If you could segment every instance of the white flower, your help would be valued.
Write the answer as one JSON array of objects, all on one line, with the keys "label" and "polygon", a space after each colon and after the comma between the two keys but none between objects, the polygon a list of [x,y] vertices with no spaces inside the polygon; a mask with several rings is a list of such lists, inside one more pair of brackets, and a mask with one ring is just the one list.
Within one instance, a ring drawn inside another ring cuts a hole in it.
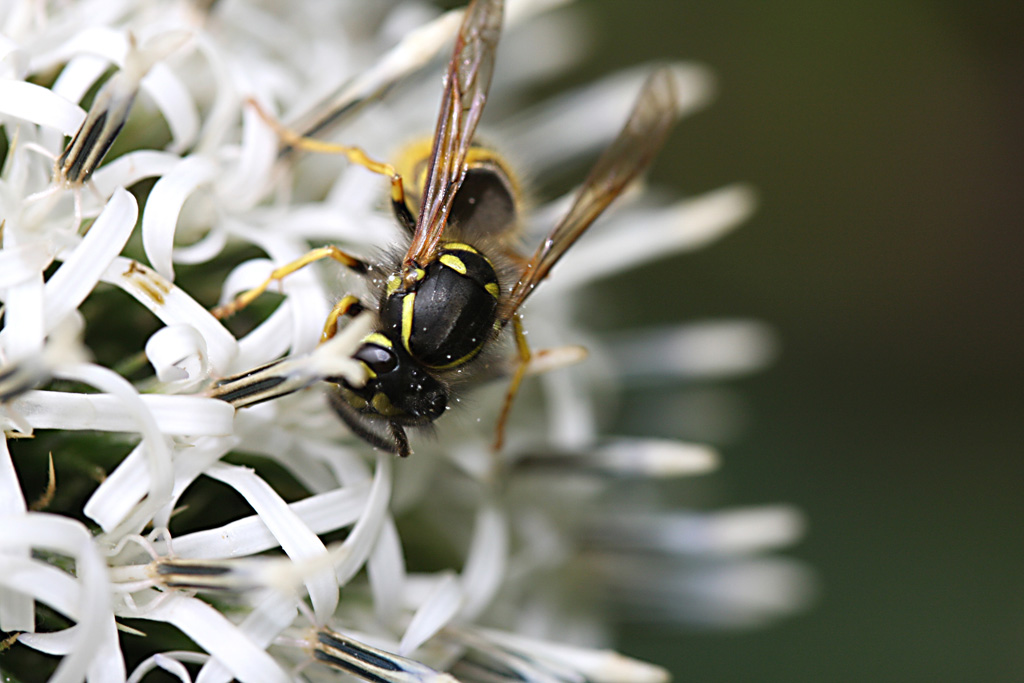
[{"label": "white flower", "polygon": [[[394,158],[406,135],[431,130],[439,99],[441,61],[461,19],[413,1],[399,5],[224,2],[205,10],[192,3],[88,0],[65,4],[8,3],[0,14],[0,122],[8,142],[0,182],[0,301],[0,424],[0,622],[14,675],[38,674],[28,649],[52,655],[50,681],[135,681],[158,667],[185,681],[281,681],[330,678],[339,670],[374,680],[663,680],[665,671],[605,650],[601,591],[611,589],[627,616],[737,624],[756,622],[792,610],[804,601],[805,572],[797,565],[754,555],[786,545],[800,536],[800,515],[785,506],[710,514],[614,509],[605,496],[618,480],[674,477],[711,471],[718,457],[708,446],[603,435],[597,424],[595,398],[630,377],[718,375],[754,370],[770,356],[771,335],[752,322],[714,323],[638,332],[605,341],[568,326],[574,291],[617,271],[706,244],[743,220],[752,208],[751,192],[739,185],[673,204],[631,191],[619,210],[600,221],[530,301],[525,322],[536,354],[529,371],[540,376],[515,407],[503,456],[490,449],[505,383],[482,386],[440,422],[435,439],[415,437],[416,456],[399,462],[356,439],[323,403],[322,378],[365,382],[364,367],[350,358],[370,328],[371,315],[358,316],[328,343],[318,343],[332,301],[360,279],[312,266],[282,279],[280,305],[270,313],[247,312],[252,328],[239,335],[207,309],[257,285],[315,245],[333,243],[369,258],[402,238],[381,207],[386,181],[358,166],[324,155],[281,160],[279,139],[250,101],[305,130],[319,128],[324,111],[341,112],[339,137],[382,159]],[[572,18],[544,14],[556,0],[511,0],[484,136],[511,150],[534,174],[595,153],[614,138],[648,69],[629,71],[521,113],[525,86],[572,63],[579,46],[565,38],[541,60],[533,46],[551,25]],[[711,77],[699,66],[672,65],[683,113],[705,104]],[[40,512],[28,502],[41,455],[49,448],[60,466],[55,498]],[[566,197],[536,208],[525,223],[526,241],[539,242],[569,204]],[[147,621],[170,623],[201,650],[176,651],[145,633]],[[133,331],[115,340],[102,326],[127,321]],[[92,451],[81,448],[79,430],[100,435]],[[97,486],[88,481],[89,462],[104,473]],[[157,325],[148,338],[131,336],[144,324]],[[142,663],[127,671],[124,650]],[[121,357],[103,363],[110,345]]]}]

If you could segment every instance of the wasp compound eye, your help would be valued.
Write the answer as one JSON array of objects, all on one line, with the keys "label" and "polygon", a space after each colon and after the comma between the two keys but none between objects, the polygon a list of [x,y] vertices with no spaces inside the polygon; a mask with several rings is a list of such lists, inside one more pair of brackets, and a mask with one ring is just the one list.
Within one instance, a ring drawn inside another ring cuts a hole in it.
[{"label": "wasp compound eye", "polygon": [[365,344],[355,353],[354,358],[364,363],[370,371],[377,375],[384,374],[390,372],[396,368],[398,363],[398,359],[393,351],[374,344]]}]

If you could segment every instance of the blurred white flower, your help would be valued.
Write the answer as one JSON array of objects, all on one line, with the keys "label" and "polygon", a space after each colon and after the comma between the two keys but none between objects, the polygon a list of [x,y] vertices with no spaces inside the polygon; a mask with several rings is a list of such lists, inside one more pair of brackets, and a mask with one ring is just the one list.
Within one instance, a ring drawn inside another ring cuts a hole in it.
[{"label": "blurred white flower", "polygon": [[[390,159],[407,138],[431,130],[440,94],[440,58],[459,26],[459,12],[439,14],[427,4],[223,2],[84,0],[72,3],[9,2],[0,7],[0,120],[7,144],[0,183],[0,301],[0,423],[0,629],[10,634],[3,673],[34,681],[44,666],[27,648],[53,656],[51,681],[136,681],[158,667],[185,681],[281,681],[328,678],[340,670],[374,681],[443,680],[445,670],[463,680],[663,680],[664,670],[610,652],[599,606],[609,594],[627,617],[745,625],[800,607],[807,578],[800,566],[758,555],[793,542],[801,533],[800,514],[784,507],[707,514],[610,507],[605,494],[622,478],[663,478],[708,472],[718,463],[715,451],[700,445],[611,437],[598,428],[594,401],[625,377],[731,374],[758,368],[770,355],[771,335],[749,323],[701,325],[596,339],[568,326],[574,290],[641,263],[702,246],[741,222],[752,209],[751,192],[740,185],[671,204],[634,194],[595,227],[530,301],[526,323],[537,350],[585,343],[592,360],[540,376],[541,398],[519,400],[501,459],[489,447],[505,387],[499,382],[474,392],[407,461],[371,451],[334,417],[317,385],[324,376],[362,381],[362,367],[349,359],[369,327],[358,317],[328,344],[317,345],[331,302],[359,280],[312,266],[284,279],[280,305],[239,336],[207,311],[215,295],[225,302],[316,245],[332,243],[370,257],[401,238],[382,205],[386,181],[330,156],[279,161],[279,140],[246,102],[254,100],[297,127],[343,122],[340,137]],[[557,0],[511,0],[484,132],[536,174],[597,152],[616,135],[646,70],[629,71],[513,116],[530,85],[568,66],[581,53]],[[29,479],[15,471],[38,472],[46,448],[86,480],[90,461],[106,469],[98,485],[60,480],[48,511],[32,511]],[[241,373],[279,398],[239,410],[207,392],[212,382]],[[711,78],[700,66],[674,65],[684,113],[707,102]],[[538,207],[526,224],[527,239],[540,240],[569,198]],[[159,323],[146,341],[102,327],[136,321],[144,307]],[[183,651],[147,631],[147,622],[165,622],[188,636],[200,651]],[[111,368],[94,361],[104,343],[120,350]],[[90,452],[74,434],[99,433]]]}]

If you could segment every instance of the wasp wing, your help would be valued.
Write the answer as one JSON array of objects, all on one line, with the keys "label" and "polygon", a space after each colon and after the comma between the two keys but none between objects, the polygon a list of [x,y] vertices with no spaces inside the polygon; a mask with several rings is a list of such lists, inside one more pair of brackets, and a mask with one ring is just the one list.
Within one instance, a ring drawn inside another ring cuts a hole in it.
[{"label": "wasp wing", "polygon": [[403,264],[422,266],[429,262],[436,252],[456,193],[466,174],[466,157],[487,98],[502,21],[503,5],[502,0],[475,0],[467,9],[447,72],[440,114],[435,132],[429,169],[412,242]]},{"label": "wasp wing", "polygon": [[527,264],[521,277],[512,290],[506,319],[510,318],[568,249],[608,206],[652,161],[678,117],[678,98],[675,76],[671,67],[662,67],[648,77],[623,128],[610,146],[603,152],[575,197],[572,207],[541,245]]}]

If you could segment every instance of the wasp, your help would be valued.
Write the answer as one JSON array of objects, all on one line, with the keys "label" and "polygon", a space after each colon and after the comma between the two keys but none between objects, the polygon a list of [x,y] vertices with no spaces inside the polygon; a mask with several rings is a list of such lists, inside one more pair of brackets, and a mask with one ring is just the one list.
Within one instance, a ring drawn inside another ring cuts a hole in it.
[{"label": "wasp", "polygon": [[572,206],[530,257],[519,254],[513,243],[520,223],[518,181],[498,155],[477,143],[474,136],[488,96],[504,11],[502,0],[474,0],[467,8],[445,76],[441,108],[425,163],[425,173],[415,214],[408,206],[402,175],[390,165],[374,161],[359,149],[312,140],[277,127],[288,146],[340,153],[371,170],[391,178],[391,209],[411,239],[406,251],[385,264],[371,264],[330,245],[275,271],[266,282],[215,312],[226,316],[255,298],[272,282],[315,260],[329,257],[380,284],[375,308],[370,309],[354,296],[343,297],[334,307],[325,327],[325,338],[332,335],[341,317],[375,309],[378,322],[353,355],[365,368],[368,380],[360,387],[336,377],[328,394],[331,407],[354,433],[372,445],[405,457],[412,453],[406,429],[431,425],[450,405],[453,390],[486,363],[481,360],[511,322],[519,358],[499,421],[496,448],[500,448],[504,423],[531,356],[519,315],[522,305],[559,260],[593,222],[651,162],[678,117],[675,77],[669,67],[657,69],[645,82],[621,132],[599,158],[575,196]]}]

